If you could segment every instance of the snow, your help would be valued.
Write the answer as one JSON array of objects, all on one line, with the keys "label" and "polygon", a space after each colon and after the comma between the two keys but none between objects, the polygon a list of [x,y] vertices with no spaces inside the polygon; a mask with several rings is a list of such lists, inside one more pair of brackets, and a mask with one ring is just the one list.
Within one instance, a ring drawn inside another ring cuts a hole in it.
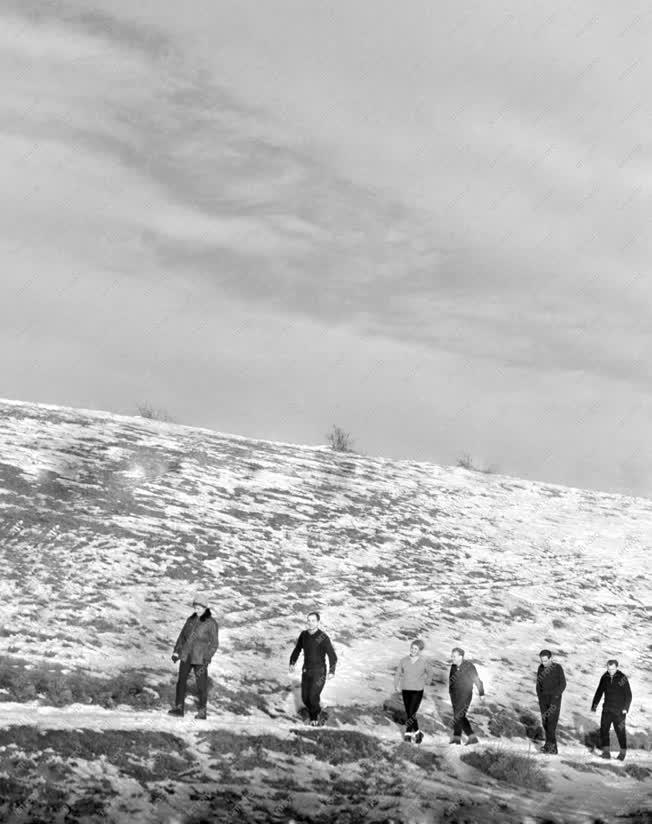
[{"label": "snow", "polygon": [[[340,658],[337,675],[324,689],[324,702],[330,706],[379,705],[392,691],[393,669],[414,636],[420,636],[444,677],[451,647],[461,644],[478,664],[489,698],[498,705],[536,708],[532,687],[539,649],[549,646],[564,665],[568,682],[561,723],[593,724],[586,709],[608,657],[616,656],[632,682],[635,698],[627,728],[632,732],[652,734],[652,653],[650,642],[652,501],[416,463],[330,453],[328,449],[254,440],[105,413],[2,401],[0,405],[1,542],[5,575],[0,584],[0,624],[14,632],[4,639],[12,654],[40,664],[50,661],[108,676],[129,668],[151,668],[152,682],[172,679],[171,648],[197,589],[209,591],[221,629],[221,647],[213,665],[217,682],[237,691],[253,676],[283,687],[266,698],[269,708],[293,715],[294,698],[286,670],[289,653],[308,611],[318,608]],[[167,716],[83,707],[53,708],[1,702],[0,724],[113,725],[114,730],[154,724],[157,730],[179,729]],[[257,707],[251,717],[220,715],[218,723],[285,734],[290,721],[269,718]],[[449,707],[445,684],[437,682],[423,704],[435,719]],[[571,757],[581,759],[586,753],[577,745]],[[579,774],[576,799],[587,778]]]}]

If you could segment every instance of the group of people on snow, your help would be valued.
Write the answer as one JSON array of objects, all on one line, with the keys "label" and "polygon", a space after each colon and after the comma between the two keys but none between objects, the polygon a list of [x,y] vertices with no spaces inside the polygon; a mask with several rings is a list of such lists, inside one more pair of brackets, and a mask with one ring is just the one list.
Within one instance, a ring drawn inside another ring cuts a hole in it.
[{"label": "group of people on snow", "polygon": [[[169,715],[184,716],[187,681],[192,670],[195,674],[198,696],[198,711],[195,718],[206,719],[208,690],[208,667],[219,646],[219,627],[211,612],[206,594],[198,593],[193,602],[194,612],[186,621],[174,646],[172,661],[179,664],[175,703]],[[303,653],[301,698],[308,714],[308,723],[313,726],[321,725],[323,718],[320,697],[327,680],[334,677],[338,659],[329,636],[320,628],[320,613],[313,611],[307,615],[307,626],[299,635],[289,660],[289,671],[294,673],[299,656]],[[615,730],[620,750],[617,758],[624,760],[627,748],[626,717],[632,703],[632,692],[627,676],[618,669],[618,660],[610,659],[598,685],[591,704],[593,713],[603,699],[600,733],[600,746],[603,758],[610,758],[609,736],[612,725]],[[401,658],[395,672],[394,688],[401,693],[406,715],[405,741],[421,743],[423,734],[419,727],[417,715],[426,688],[432,681],[434,674],[433,667],[423,654],[424,644],[420,638],[410,643],[409,654]],[[472,701],[474,685],[482,699],[486,693],[475,665],[466,659],[464,648],[454,647],[451,654],[451,665],[448,677],[448,689],[453,711],[453,726],[450,744],[461,744],[463,735],[467,744],[479,743],[467,714]],[[562,696],[566,688],[566,679],[562,666],[554,661],[551,650],[542,649],[539,654],[540,663],[536,675],[536,690],[545,741],[540,751],[549,754],[557,754],[556,731],[560,715]]]}]

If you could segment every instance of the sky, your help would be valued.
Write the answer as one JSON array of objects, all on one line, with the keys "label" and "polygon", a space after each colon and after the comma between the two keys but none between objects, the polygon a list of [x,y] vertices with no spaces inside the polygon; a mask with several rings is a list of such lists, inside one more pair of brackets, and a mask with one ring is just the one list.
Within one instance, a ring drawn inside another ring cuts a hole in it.
[{"label": "sky", "polygon": [[652,124],[648,88],[652,11],[642,2],[551,2],[438,0],[327,2],[315,0],[197,0],[183,5],[166,0],[0,1],[0,175],[0,397],[133,414],[143,402],[164,410],[178,422],[252,437],[320,445],[333,423],[346,429],[364,454],[454,464],[465,453],[479,466],[530,479],[649,496],[652,492],[652,383],[646,361],[652,308],[651,251]]}]

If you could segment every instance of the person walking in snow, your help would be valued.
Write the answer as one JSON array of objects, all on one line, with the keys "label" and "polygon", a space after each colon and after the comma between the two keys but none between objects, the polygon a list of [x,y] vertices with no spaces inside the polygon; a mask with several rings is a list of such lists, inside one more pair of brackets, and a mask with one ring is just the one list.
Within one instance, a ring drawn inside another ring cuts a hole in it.
[{"label": "person walking in snow", "polygon": [[632,700],[632,692],[627,676],[619,670],[617,659],[610,659],[607,663],[607,671],[602,675],[592,701],[591,711],[595,712],[600,701],[604,695],[600,728],[600,746],[602,750],[601,757],[607,759],[611,759],[609,740],[611,727],[613,723],[620,749],[618,756],[618,760],[624,760],[626,756],[627,743],[626,734],[626,716],[629,711]]},{"label": "person walking in snow", "polygon": [[484,686],[473,663],[465,660],[465,651],[460,647],[454,647],[451,654],[452,662],[449,674],[449,693],[453,709],[453,734],[450,740],[451,744],[461,744],[462,733],[467,736],[466,744],[473,744],[478,743],[478,739],[473,730],[467,715],[473,696],[473,686],[475,685],[480,696],[484,696]]},{"label": "person walking in snow", "polygon": [[539,652],[540,663],[536,677],[536,691],[540,709],[545,739],[541,752],[548,754],[557,754],[556,730],[560,714],[561,704],[561,697],[566,687],[566,680],[562,666],[552,660],[552,651],[544,649]]},{"label": "person walking in snow", "polygon": [[194,670],[198,693],[198,711],[195,717],[199,719],[205,719],[207,714],[208,680],[208,667],[219,646],[219,625],[212,616],[208,603],[208,598],[205,593],[196,593],[193,603],[194,612],[186,621],[175,644],[172,656],[172,662],[180,661],[176,693],[175,707],[168,711],[170,715],[183,716],[185,712],[185,702],[187,683],[191,670]]},{"label": "person walking in snow", "polygon": [[431,666],[422,655],[424,644],[422,640],[418,639],[411,642],[409,654],[401,659],[394,678],[394,685],[396,690],[401,692],[407,718],[404,739],[410,743],[413,739],[419,745],[423,739],[423,733],[420,731],[416,715],[423,697],[425,686],[431,683],[433,674]]},{"label": "person walking in snow", "polygon": [[[328,635],[320,627],[320,614],[316,612],[310,612],[307,617],[307,628],[301,632],[289,659],[289,672],[293,673],[299,656],[302,651],[304,656],[302,672],[301,691],[302,700],[309,713],[309,722],[311,726],[319,726],[321,715],[320,697],[327,678],[334,678],[336,665],[338,659]],[[326,667],[326,657],[328,657],[329,664],[328,675]]]}]

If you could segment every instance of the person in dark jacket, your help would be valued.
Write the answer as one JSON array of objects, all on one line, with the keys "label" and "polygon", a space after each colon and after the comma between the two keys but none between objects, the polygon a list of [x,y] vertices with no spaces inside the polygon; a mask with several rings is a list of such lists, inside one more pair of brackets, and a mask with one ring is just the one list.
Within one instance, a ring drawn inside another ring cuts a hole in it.
[{"label": "person in dark jacket", "polygon": [[544,649],[539,652],[540,664],[537,671],[536,682],[536,691],[540,709],[545,737],[545,742],[540,751],[549,754],[557,754],[556,730],[560,714],[561,704],[561,697],[566,687],[566,680],[562,666],[552,660],[552,651]]},{"label": "person in dark jacket", "polygon": [[[289,672],[294,672],[299,655],[303,651],[304,658],[303,663],[301,688],[302,700],[309,713],[309,722],[311,726],[318,726],[321,715],[320,697],[327,678],[332,678],[335,674],[337,656],[328,635],[320,629],[320,616],[318,612],[310,612],[307,617],[307,629],[302,631],[291,654],[289,664]],[[326,668],[326,657],[328,657],[329,665],[328,676]]]},{"label": "person in dark jacket", "polygon": [[480,697],[484,696],[484,688],[474,664],[464,659],[465,651],[460,647],[454,647],[451,654],[452,664],[449,674],[449,693],[453,709],[453,734],[450,740],[451,744],[461,744],[461,737],[463,733],[468,737],[466,743],[471,744],[478,743],[478,739],[473,730],[467,715],[473,696],[473,685],[477,687]]},{"label": "person in dark jacket", "polygon": [[618,760],[625,760],[627,746],[626,733],[626,716],[629,711],[632,700],[632,692],[627,676],[618,669],[618,660],[610,659],[607,663],[607,671],[602,675],[592,701],[591,711],[595,712],[600,701],[604,697],[600,728],[600,744],[602,751],[601,757],[611,759],[609,741],[611,725],[613,724],[617,737],[620,750]]},{"label": "person in dark jacket", "polygon": [[169,711],[170,715],[183,716],[185,711],[185,702],[187,683],[191,670],[194,670],[198,693],[198,711],[195,717],[199,719],[205,719],[207,714],[208,680],[208,667],[219,646],[219,628],[209,609],[207,595],[198,592],[193,601],[194,612],[186,621],[175,644],[172,656],[172,662],[180,661],[177,685],[175,706]]}]

